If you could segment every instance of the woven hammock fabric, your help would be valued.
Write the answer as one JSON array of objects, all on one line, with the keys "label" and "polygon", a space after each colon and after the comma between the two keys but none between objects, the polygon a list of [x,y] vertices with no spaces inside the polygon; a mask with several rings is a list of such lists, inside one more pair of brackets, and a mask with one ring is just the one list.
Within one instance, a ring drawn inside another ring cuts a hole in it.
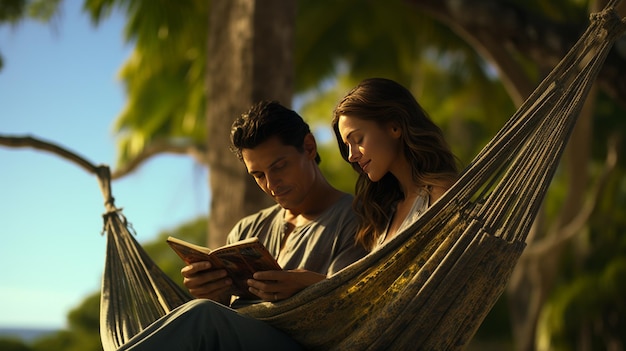
[{"label": "woven hammock fabric", "polygon": [[106,211],[103,216],[104,224],[103,230],[107,238],[107,244],[104,274],[102,280],[100,308],[100,333],[104,350],[115,350],[150,324],[176,307],[193,298],[175,283],[157,266],[133,236],[128,222],[119,209],[114,206],[114,200],[111,194],[110,179],[110,170],[106,167],[99,170],[98,178],[105,200]]},{"label": "woven hammock fabric", "polygon": [[[525,246],[525,240],[543,199],[586,96],[614,41],[626,28],[626,22],[613,11],[616,1],[612,1],[603,12],[591,15],[591,24],[577,43],[462,174],[458,182],[411,226],[381,248],[326,280],[307,288],[291,298],[277,303],[263,303],[239,309],[241,313],[263,320],[283,330],[311,350],[376,350],[419,349],[438,350],[461,349],[470,340],[504,289],[514,267]],[[163,275],[144,253],[127,247],[139,246],[136,241],[117,237],[132,237],[119,217],[109,217],[119,224],[107,226],[108,242],[107,263],[103,284],[101,325],[104,350],[113,350],[156,318],[189,299],[185,292],[176,292],[175,284],[166,282],[161,291],[159,275]],[[145,315],[140,323],[129,321]],[[134,308],[127,309],[130,300]]]}]

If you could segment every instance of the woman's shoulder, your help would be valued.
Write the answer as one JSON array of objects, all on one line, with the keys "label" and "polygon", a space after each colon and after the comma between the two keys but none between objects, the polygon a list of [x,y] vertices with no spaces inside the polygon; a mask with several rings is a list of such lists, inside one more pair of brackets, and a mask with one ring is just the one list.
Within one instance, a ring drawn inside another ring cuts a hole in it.
[{"label": "woman's shoulder", "polygon": [[430,202],[431,204],[435,202],[440,198],[454,185],[455,181],[454,179],[447,179],[449,180],[445,180],[441,181],[434,185],[430,186],[429,192],[430,194]]}]

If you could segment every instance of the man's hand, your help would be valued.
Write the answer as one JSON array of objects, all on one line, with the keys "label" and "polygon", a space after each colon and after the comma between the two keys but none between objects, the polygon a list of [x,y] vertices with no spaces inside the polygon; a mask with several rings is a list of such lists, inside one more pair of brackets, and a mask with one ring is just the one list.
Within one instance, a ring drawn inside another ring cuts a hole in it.
[{"label": "man's hand", "polygon": [[256,272],[253,279],[249,279],[247,282],[249,286],[249,291],[266,301],[275,301],[288,298],[307,287],[322,280],[326,279],[325,275],[305,270],[292,270],[288,271],[268,271]]},{"label": "man's hand", "polygon": [[230,278],[227,278],[227,272],[223,269],[212,270],[211,262],[206,261],[193,263],[182,268],[181,273],[184,278],[183,285],[189,290],[190,294],[197,298],[204,298],[213,300],[226,305],[230,304],[232,282]]}]

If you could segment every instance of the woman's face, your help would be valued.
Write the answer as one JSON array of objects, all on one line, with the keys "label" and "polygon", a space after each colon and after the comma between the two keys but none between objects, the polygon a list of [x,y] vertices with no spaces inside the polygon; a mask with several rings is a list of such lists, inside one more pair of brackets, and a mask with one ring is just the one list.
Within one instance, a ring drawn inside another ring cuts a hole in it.
[{"label": "woman's face", "polygon": [[371,181],[375,182],[380,180],[387,172],[393,172],[394,166],[396,166],[401,154],[400,141],[401,132],[399,128],[390,125],[383,127],[373,121],[362,119],[352,116],[341,115],[338,120],[338,129],[342,139],[348,149],[349,161],[358,163],[364,173],[366,173]]}]

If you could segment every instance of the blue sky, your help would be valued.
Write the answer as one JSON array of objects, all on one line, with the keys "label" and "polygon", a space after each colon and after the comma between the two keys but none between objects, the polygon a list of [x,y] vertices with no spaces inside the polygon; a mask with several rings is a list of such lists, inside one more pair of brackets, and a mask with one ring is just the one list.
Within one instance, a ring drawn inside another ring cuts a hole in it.
[{"label": "blue sky", "polygon": [[[75,165],[52,154],[23,148],[0,147],[0,327],[30,327],[61,328],[66,325],[67,312],[78,306],[87,295],[99,291],[104,264],[106,240],[100,234],[102,227],[103,200],[96,178]],[[30,135],[54,142],[76,152],[96,164],[106,163],[114,167],[116,151],[112,125],[125,103],[124,89],[116,74],[133,49],[123,41],[124,18],[117,13],[95,28],[81,9],[82,1],[64,1],[60,18],[50,25],[29,21],[14,27],[0,27],[0,48],[6,64],[0,74],[0,135]],[[209,199],[206,170],[194,163],[190,158],[179,156],[159,156],[149,161],[131,176],[113,182],[112,189],[118,207],[123,207],[125,215],[136,229],[140,243],[152,239],[162,230],[172,229],[185,221],[207,214]]]}]

